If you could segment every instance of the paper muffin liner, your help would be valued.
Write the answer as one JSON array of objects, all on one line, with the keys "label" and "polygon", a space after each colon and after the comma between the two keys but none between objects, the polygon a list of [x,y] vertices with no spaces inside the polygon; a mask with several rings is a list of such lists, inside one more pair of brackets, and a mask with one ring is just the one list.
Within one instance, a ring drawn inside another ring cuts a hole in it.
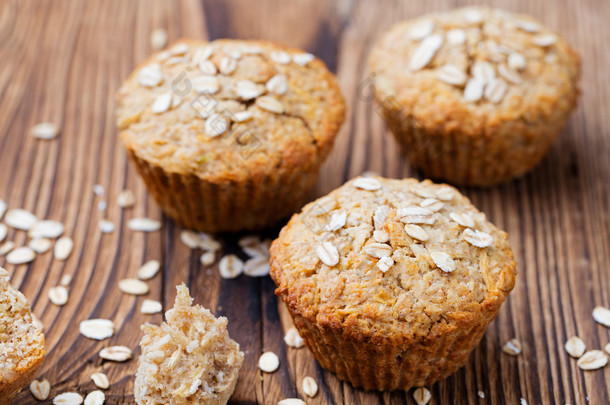
[{"label": "paper muffin liner", "polygon": [[309,194],[316,181],[320,164],[311,165],[308,169],[297,168],[291,173],[278,172],[270,176],[259,178],[252,178],[242,182],[227,181],[220,183],[211,182],[191,174],[170,173],[160,167],[138,157],[133,150],[128,150],[128,154],[149,191],[165,213],[177,222],[190,229],[214,233],[240,231],[244,230],[255,231],[271,226],[295,212],[307,201]]},{"label": "paper muffin liner", "polygon": [[544,124],[537,124],[536,128],[529,128],[526,133],[510,123],[504,128],[496,128],[490,129],[491,134],[482,134],[474,136],[460,132],[447,133],[440,130],[432,132],[425,129],[405,117],[403,111],[386,109],[382,103],[381,108],[391,131],[412,166],[422,171],[425,176],[434,179],[440,179],[456,185],[491,186],[525,174],[536,166],[543,158],[554,140],[564,127],[568,114],[561,120]]},{"label": "paper muffin liner", "polygon": [[308,347],[322,367],[334,373],[342,380],[347,381],[357,388],[382,391],[403,390],[432,384],[452,374],[466,363],[470,354],[480,341],[488,325],[497,315],[500,303],[482,314],[479,318],[468,325],[462,325],[435,337],[425,336],[407,343],[401,341],[400,335],[388,336],[381,341],[373,341],[346,336],[341,333],[313,322],[302,316],[290,311],[295,326]]}]

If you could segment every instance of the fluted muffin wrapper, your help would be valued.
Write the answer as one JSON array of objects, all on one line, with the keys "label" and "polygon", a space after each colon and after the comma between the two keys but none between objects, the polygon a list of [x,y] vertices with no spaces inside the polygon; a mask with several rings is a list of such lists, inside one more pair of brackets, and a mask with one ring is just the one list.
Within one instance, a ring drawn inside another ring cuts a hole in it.
[{"label": "fluted muffin wrapper", "polygon": [[391,131],[412,166],[422,171],[427,178],[440,179],[456,185],[491,186],[525,174],[536,166],[543,158],[556,137],[564,127],[568,114],[561,119],[543,123],[537,123],[534,128],[523,129],[522,125],[507,123],[505,128],[490,128],[490,133],[475,136],[462,132],[458,129],[453,132],[446,132],[441,129],[431,130],[424,128],[414,120],[406,117],[404,112],[395,106],[381,103],[380,107]]},{"label": "fluted muffin wrapper", "polygon": [[237,181],[212,182],[192,174],[183,174],[168,172],[161,167],[141,158],[132,150],[128,150],[128,155],[142,178],[148,190],[164,212],[175,221],[188,228],[212,233],[260,230],[275,224],[295,212],[307,201],[309,192],[315,184],[321,162],[311,165],[308,169],[298,168],[291,172],[279,171],[264,178],[251,178],[243,182]]},{"label": "fluted muffin wrapper", "polygon": [[357,339],[352,336],[345,336],[330,328],[326,328],[300,315],[290,311],[296,328],[308,347],[322,367],[334,373],[341,379],[347,381],[357,388],[382,391],[405,390],[415,387],[429,385],[452,374],[466,363],[470,354],[480,341],[488,325],[496,316],[500,306],[498,304],[467,325],[448,330],[436,337],[426,337],[406,343],[402,342],[399,335],[385,338],[378,342]]}]

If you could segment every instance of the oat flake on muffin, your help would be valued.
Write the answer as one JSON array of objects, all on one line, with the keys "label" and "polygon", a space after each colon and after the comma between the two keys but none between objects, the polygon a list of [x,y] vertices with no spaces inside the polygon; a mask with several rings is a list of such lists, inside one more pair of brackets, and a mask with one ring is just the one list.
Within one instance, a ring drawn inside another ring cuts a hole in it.
[{"label": "oat flake on muffin", "polygon": [[[278,286],[276,292],[287,305],[299,332],[320,364],[357,387],[380,390],[404,389],[431,384],[455,371],[464,364],[514,285],[516,266],[506,233],[495,227],[468,200],[452,187],[413,179],[397,180],[369,177],[352,180],[329,194],[309,204],[284,227],[271,249],[271,275]],[[336,221],[337,216],[345,217],[345,221]]]},{"label": "oat flake on muffin", "polygon": [[150,58],[131,74],[118,92],[117,122],[123,143],[150,191],[167,214],[187,227],[214,232],[264,228],[289,215],[301,207],[316,179],[319,167],[329,153],[336,134],[344,118],[344,102],[335,79],[320,60],[303,51],[264,41],[230,40],[203,41],[182,40]]},{"label": "oat flake on muffin", "polygon": [[487,186],[524,174],[538,163],[564,125],[569,114],[576,104],[578,94],[579,58],[575,51],[559,36],[531,17],[483,7],[470,7],[446,12],[427,15],[394,25],[373,48],[369,63],[377,99],[393,133],[414,166],[421,169],[428,177],[444,179],[453,183]]}]

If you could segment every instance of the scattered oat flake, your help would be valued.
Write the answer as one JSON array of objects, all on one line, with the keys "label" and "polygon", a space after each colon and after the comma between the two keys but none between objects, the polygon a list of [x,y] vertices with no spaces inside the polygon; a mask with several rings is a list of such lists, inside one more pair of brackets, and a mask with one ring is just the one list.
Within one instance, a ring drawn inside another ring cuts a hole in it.
[{"label": "scattered oat flake", "polygon": [[415,401],[418,405],[426,405],[431,399],[431,395],[430,391],[426,388],[425,387],[422,387],[415,389],[413,393],[413,397]]},{"label": "scattered oat flake", "polygon": [[128,360],[132,358],[132,351],[127,347],[119,345],[107,347],[103,349],[99,352],[99,356],[103,359],[116,362],[123,362]]},{"label": "scattered oat flake", "polygon": [[283,103],[276,98],[272,96],[261,96],[256,99],[256,105],[260,108],[267,111],[277,114],[282,114],[284,111],[284,107]]},{"label": "scattered oat flake", "polygon": [[379,259],[377,263],[377,267],[384,273],[385,273],[394,265],[394,261],[391,257],[387,256]]},{"label": "scattered oat flake", "polygon": [[339,263],[339,254],[337,249],[331,242],[325,241],[316,246],[316,251],[319,258],[322,262],[328,266],[332,267]]},{"label": "scattered oat flake", "polygon": [[182,230],[180,234],[180,238],[183,243],[188,247],[192,249],[195,249],[199,247],[201,243],[201,239],[197,233],[191,230]]},{"label": "scattered oat flake", "polygon": [[31,134],[36,138],[44,140],[48,140],[56,138],[59,133],[59,128],[56,124],[49,122],[43,122],[45,123],[40,123],[32,127]]},{"label": "scattered oat flake", "polygon": [[238,277],[243,271],[244,265],[243,261],[233,254],[223,256],[220,260],[219,265],[219,271],[222,278],[228,279],[232,279]]},{"label": "scattered oat flake", "polygon": [[120,290],[124,293],[132,295],[144,295],[148,293],[150,289],[148,285],[144,282],[138,279],[123,279],[118,282],[118,286]]},{"label": "scattered oat flake", "polygon": [[15,243],[12,241],[7,241],[1,246],[0,247],[0,256],[3,256],[7,254],[15,248]]},{"label": "scattered oat flake", "polygon": [[4,241],[7,235],[8,231],[8,227],[4,224],[0,223],[0,242]]},{"label": "scattered oat flake", "polygon": [[96,372],[91,375],[91,379],[98,388],[105,389],[109,388],[110,385],[109,380],[106,374],[100,372]]},{"label": "scattered oat flake", "polygon": [[462,29],[449,29],[451,30],[447,31],[446,36],[448,43],[452,45],[461,45],[465,43],[466,38],[466,34],[464,30]]},{"label": "scattered oat flake", "polygon": [[419,21],[412,25],[407,34],[408,38],[414,40],[418,41],[423,39],[432,33],[434,29],[434,25],[435,25],[433,21],[429,19],[426,19]]},{"label": "scattered oat flake", "polygon": [[361,189],[370,191],[374,191],[380,189],[382,185],[380,181],[376,179],[368,177],[360,177],[356,179],[353,182],[354,187]]},{"label": "scattered oat flake", "polygon": [[433,34],[425,37],[413,53],[409,62],[409,69],[414,72],[425,68],[432,60],[443,43],[443,36],[439,34]]},{"label": "scattered oat flake", "polygon": [[115,226],[114,223],[109,220],[108,220],[103,219],[98,222],[98,227],[101,232],[106,234],[111,233],[115,230]]},{"label": "scattered oat flake", "polygon": [[88,338],[96,340],[103,340],[113,336],[114,332],[114,322],[110,320],[106,319],[89,319],[81,322],[79,326],[79,330],[82,335]]},{"label": "scattered oat flake", "polygon": [[201,264],[204,266],[210,266],[215,262],[216,258],[216,253],[213,251],[209,251],[211,252],[206,252],[201,255],[200,260]]},{"label": "scattered oat flake", "polygon": [[157,231],[161,228],[161,222],[150,218],[141,217],[139,218],[135,218],[131,219],[128,223],[128,228],[134,231],[150,232]]},{"label": "scattered oat flake", "polygon": [[4,200],[0,199],[0,219],[2,219],[4,215],[5,214],[8,207],[7,203]]},{"label": "scattered oat flake", "polygon": [[97,209],[100,211],[105,211],[107,208],[107,202],[105,201],[99,201],[97,205]]},{"label": "scattered oat flake", "polygon": [[456,268],[456,264],[449,254],[443,252],[436,251],[434,252],[430,252],[431,257],[436,266],[445,272],[453,272]]},{"label": "scattered oat flake", "polygon": [[68,392],[57,395],[53,400],[53,405],[79,405],[83,403],[83,398],[80,394],[73,392]]},{"label": "scattered oat flake", "polygon": [[159,28],[154,30],[151,34],[150,42],[153,50],[157,51],[163,49],[167,45],[168,39],[168,34],[166,30],[162,28]]},{"label": "scattered oat flake", "polygon": [[96,390],[91,392],[86,396],[84,401],[84,405],[103,405],[105,401],[105,395],[102,391],[98,390]]},{"label": "scattered oat flake", "polygon": [[294,327],[290,327],[287,331],[284,337],[284,341],[289,347],[296,348],[300,348],[304,346],[304,341],[298,332],[298,330]]},{"label": "scattered oat flake", "polygon": [[267,81],[266,86],[267,90],[271,93],[278,94],[276,95],[281,95],[285,93],[287,89],[287,77],[283,74],[277,74]]},{"label": "scattered oat flake", "polygon": [[450,64],[446,64],[441,67],[437,70],[437,78],[441,81],[445,83],[453,85],[458,86],[464,85],[467,81],[468,77],[465,72],[458,67]]},{"label": "scattered oat flake", "polygon": [[150,260],[144,264],[138,269],[137,274],[138,279],[143,280],[149,280],[153,278],[158,272],[160,268],[160,262],[156,260]]},{"label": "scattered oat flake", "polygon": [[553,34],[539,34],[541,35],[537,35],[532,38],[532,43],[535,45],[542,47],[547,47],[552,45],[556,43],[557,41],[557,37]]},{"label": "scattered oat flake", "polygon": [[49,289],[48,296],[50,301],[57,306],[61,306],[65,305],[68,301],[69,296],[68,291],[64,286],[57,286]]},{"label": "scattered oat flake", "polygon": [[465,229],[463,233],[463,238],[469,243],[474,246],[481,248],[489,247],[493,242],[493,237],[486,233],[481,231],[469,229]]},{"label": "scattered oat flake", "polygon": [[141,313],[146,314],[153,314],[160,313],[162,310],[162,304],[158,301],[147,299],[143,301],[140,309]]},{"label": "scattered oat flake", "polygon": [[604,350],[608,353],[610,354],[610,343],[609,343],[605,345]]},{"label": "scattered oat flake", "polygon": [[95,195],[99,196],[103,196],[105,194],[105,190],[103,186],[99,184],[95,184],[93,187],[93,191]]},{"label": "scattered oat flake", "polygon": [[29,247],[20,247],[11,251],[6,257],[6,261],[10,264],[18,265],[28,263],[34,260],[36,256],[35,251]]},{"label": "scattered oat flake", "polygon": [[10,209],[6,214],[4,219],[6,224],[10,227],[21,230],[29,230],[35,225],[38,220],[36,216],[28,211],[21,209]]},{"label": "scattered oat flake", "polygon": [[138,82],[141,86],[148,87],[155,87],[159,85],[163,81],[163,77],[160,65],[157,63],[152,63],[140,69],[138,76]]},{"label": "scattered oat flake", "polygon": [[159,114],[165,112],[170,108],[172,101],[172,94],[169,92],[165,92],[165,93],[158,95],[155,99],[151,106],[151,111],[156,114]]},{"label": "scattered oat flake", "polygon": [[247,260],[244,264],[244,268],[243,273],[248,276],[253,277],[263,277],[268,275],[270,270],[269,258],[265,256],[255,256]]},{"label": "scattered oat flake", "polygon": [[580,358],[584,354],[586,350],[586,346],[583,340],[576,336],[573,336],[567,340],[564,346],[567,353],[571,356],[575,358]]},{"label": "scattered oat flake", "polygon": [[603,351],[599,350],[592,350],[583,354],[583,356],[578,360],[577,365],[583,370],[594,370],[599,369],[605,367],[608,362],[608,357]]},{"label": "scattered oat flake", "polygon": [[279,357],[274,353],[269,351],[263,353],[260,357],[258,363],[259,368],[264,372],[271,373],[277,370],[279,366]]},{"label": "scattered oat flake", "polygon": [[478,78],[473,78],[468,81],[464,90],[463,97],[466,102],[475,102],[480,100],[483,96],[485,86],[486,82]]},{"label": "scattered oat flake", "polygon": [[406,224],[405,226],[405,230],[408,235],[413,238],[421,241],[425,241],[429,239],[429,236],[427,232],[423,228],[418,225],[412,224]]},{"label": "scattered oat flake", "polygon": [[58,260],[66,260],[70,255],[73,249],[73,240],[69,237],[61,237],[55,242],[54,251],[54,257]]},{"label": "scattered oat flake", "polygon": [[60,222],[52,220],[42,220],[37,222],[30,228],[28,232],[28,236],[32,238],[44,238],[55,239],[59,237],[63,234],[64,230],[64,225]]},{"label": "scattered oat flake", "polygon": [[306,405],[306,402],[298,398],[285,398],[287,399],[283,399],[278,402],[277,405]]},{"label": "scattered oat flake", "polygon": [[595,307],[592,313],[594,320],[598,323],[607,327],[610,327],[610,309],[607,308],[602,306],[599,306]]},{"label": "scattered oat flake", "polygon": [[66,274],[64,275],[63,275],[60,281],[60,285],[66,287],[70,285],[72,280],[72,275],[70,274]]},{"label": "scattered oat flake", "polygon": [[36,239],[32,239],[29,243],[28,246],[38,254],[42,254],[47,252],[48,251],[49,251],[52,246],[52,242],[50,239],[44,238],[34,238]]},{"label": "scattered oat flake", "polygon": [[479,398],[483,398],[481,399],[485,398],[485,394],[484,392],[479,390],[477,394]]},{"label": "scattered oat flake", "polygon": [[503,346],[502,351],[507,354],[512,356],[516,356],[520,354],[522,351],[522,346],[519,340],[518,340],[514,338],[508,341],[507,341],[505,345]]},{"label": "scattered oat flake", "polygon": [[252,81],[248,80],[239,80],[236,84],[236,92],[239,98],[243,100],[250,100],[255,98],[261,95],[265,91],[265,87],[257,84]]},{"label": "scattered oat flake", "polygon": [[182,55],[186,54],[189,50],[190,48],[188,44],[183,42],[182,42],[175,44],[169,51],[171,55]]},{"label": "scattered oat flake", "polygon": [[130,190],[122,190],[117,197],[117,203],[120,207],[125,208],[129,208],[134,206],[135,202],[135,197],[134,193]]},{"label": "scattered oat flake", "polygon": [[294,54],[292,57],[293,62],[298,65],[302,66],[306,66],[309,63],[315,59],[314,55],[310,53],[297,53],[299,54]]},{"label": "scattered oat flake", "polygon": [[291,57],[289,53],[282,51],[274,51],[270,53],[270,58],[275,62],[279,64],[286,64],[290,63],[291,59]]},{"label": "scattered oat flake", "polygon": [[486,85],[484,93],[485,98],[489,101],[495,104],[501,102],[508,88],[507,84],[504,80],[496,78],[492,80]]},{"label": "scattered oat flake", "polygon": [[47,399],[49,395],[50,391],[50,383],[46,378],[41,381],[37,380],[32,381],[29,386],[32,396],[39,401],[43,401]]},{"label": "scattered oat flake", "polygon": [[346,223],[347,217],[347,212],[343,210],[341,210],[332,213],[329,223],[327,226],[327,230],[330,231],[336,231],[344,227]]},{"label": "scattered oat flake", "polygon": [[314,378],[313,378],[309,376],[304,377],[304,378],[302,382],[302,387],[303,391],[307,396],[311,397],[315,397],[318,391],[318,385]]},{"label": "scattered oat flake", "polygon": [[527,405],[527,402],[525,398],[520,398],[520,405]]},{"label": "scattered oat flake", "polygon": [[373,232],[373,239],[377,242],[381,243],[385,243],[389,241],[390,237],[388,233],[387,232],[383,230],[378,229]]}]

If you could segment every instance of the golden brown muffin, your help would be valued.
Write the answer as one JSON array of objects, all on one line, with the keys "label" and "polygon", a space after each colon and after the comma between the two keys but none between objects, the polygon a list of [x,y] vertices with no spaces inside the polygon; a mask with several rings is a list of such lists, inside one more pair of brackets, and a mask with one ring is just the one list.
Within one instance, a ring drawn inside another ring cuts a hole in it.
[{"label": "golden brown muffin", "polygon": [[454,184],[488,186],[522,175],[534,167],[542,158],[566,121],[577,100],[580,64],[578,55],[562,38],[531,17],[483,7],[469,7],[448,12],[428,15],[398,24],[389,30],[374,47],[370,56],[369,65],[377,100],[390,128],[413,166],[420,169],[427,177],[443,179]]},{"label": "golden brown muffin", "polygon": [[428,385],[451,374],[465,363],[514,285],[516,266],[506,233],[496,228],[468,200],[452,187],[413,179],[393,180],[376,177],[360,177],[309,204],[284,227],[271,247],[271,275],[278,287],[276,292],[287,305],[296,327],[319,363],[356,387],[378,390],[408,389],[413,386]]},{"label": "golden brown muffin", "polygon": [[286,217],[301,207],[316,180],[319,167],[330,152],[335,136],[344,119],[344,102],[335,78],[320,60],[305,52],[265,41],[219,40],[211,42],[182,40],[166,50],[154,55],[131,74],[118,92],[117,121],[121,139],[137,169],[153,196],[168,215],[187,227],[212,232],[262,229]]},{"label": "golden brown muffin", "polygon": [[34,316],[31,312],[28,302],[21,292],[12,288],[9,281],[8,272],[0,267],[0,399],[0,405],[8,404],[11,400],[22,388],[30,383],[43,362],[45,355],[43,331],[39,329],[34,321]]},{"label": "golden brown muffin", "polygon": [[140,405],[168,405],[186,404],[223,405],[227,403],[235,388],[244,355],[239,349],[239,344],[230,338],[227,331],[227,317],[216,318],[206,309],[198,305],[193,306],[188,288],[183,284],[178,286],[174,307],[166,312],[166,321],[159,326],[147,324],[142,326],[144,336],[140,343],[142,349],[135,381],[135,400]]}]

